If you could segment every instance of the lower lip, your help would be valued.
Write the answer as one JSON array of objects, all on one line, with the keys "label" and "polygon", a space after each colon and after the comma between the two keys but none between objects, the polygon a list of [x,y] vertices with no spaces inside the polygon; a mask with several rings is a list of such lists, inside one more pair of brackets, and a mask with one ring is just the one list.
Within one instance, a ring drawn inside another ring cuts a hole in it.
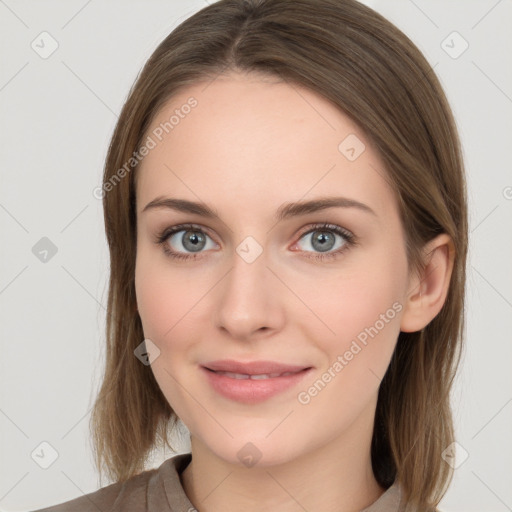
[{"label": "lower lip", "polygon": [[257,380],[250,379],[237,379],[216,373],[203,367],[201,367],[213,389],[225,397],[237,401],[250,404],[260,403],[298,384],[307,375],[311,372],[312,367],[291,375]]}]

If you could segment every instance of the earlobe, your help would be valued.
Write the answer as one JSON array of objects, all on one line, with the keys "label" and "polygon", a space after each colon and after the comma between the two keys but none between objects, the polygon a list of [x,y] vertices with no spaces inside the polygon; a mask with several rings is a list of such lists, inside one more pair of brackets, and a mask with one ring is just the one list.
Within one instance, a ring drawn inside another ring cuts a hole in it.
[{"label": "earlobe", "polygon": [[405,300],[404,312],[402,316],[400,331],[405,332],[416,332],[424,328],[439,313],[447,297],[453,267],[455,251],[453,243],[449,235],[443,233],[427,243],[424,249],[425,263],[421,275],[414,276],[409,283],[410,288]]}]

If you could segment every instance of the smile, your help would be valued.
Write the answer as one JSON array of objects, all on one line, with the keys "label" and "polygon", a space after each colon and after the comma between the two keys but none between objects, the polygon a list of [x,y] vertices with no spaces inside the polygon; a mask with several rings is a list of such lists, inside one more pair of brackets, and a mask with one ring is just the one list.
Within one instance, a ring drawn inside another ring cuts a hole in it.
[{"label": "smile", "polygon": [[215,371],[204,367],[200,367],[201,372],[205,376],[210,388],[223,397],[233,401],[249,404],[255,404],[263,402],[298,386],[305,377],[313,371],[311,367],[292,372],[281,372],[253,374],[248,374],[224,371]]}]

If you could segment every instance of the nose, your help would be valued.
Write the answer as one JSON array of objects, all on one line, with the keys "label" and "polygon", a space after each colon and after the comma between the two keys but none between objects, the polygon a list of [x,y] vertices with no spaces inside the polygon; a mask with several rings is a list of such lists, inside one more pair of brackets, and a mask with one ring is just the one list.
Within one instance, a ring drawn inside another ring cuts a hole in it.
[{"label": "nose", "polygon": [[215,326],[237,340],[249,340],[255,337],[268,336],[282,328],[284,321],[285,313],[282,301],[285,290],[283,285],[275,275],[270,268],[271,264],[267,255],[267,251],[263,251],[252,263],[235,251],[232,258],[232,267],[219,285],[219,291],[215,298],[216,303],[214,317]]}]

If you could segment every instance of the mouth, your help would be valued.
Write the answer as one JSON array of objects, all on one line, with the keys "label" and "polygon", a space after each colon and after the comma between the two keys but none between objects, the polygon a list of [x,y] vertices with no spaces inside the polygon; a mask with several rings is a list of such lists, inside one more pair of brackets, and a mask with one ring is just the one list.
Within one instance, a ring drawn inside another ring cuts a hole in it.
[{"label": "mouth", "polygon": [[205,367],[209,372],[215,373],[219,375],[223,375],[230,378],[244,380],[242,379],[262,380],[293,375],[294,375],[308,369],[310,368],[306,368],[297,372],[285,372],[281,373],[279,372],[275,373],[263,374],[249,374],[237,373],[225,371],[215,371]]},{"label": "mouth", "polygon": [[306,365],[294,365],[273,361],[260,361],[244,362],[228,359],[209,362],[203,365],[206,369],[216,372],[222,372],[226,373],[252,377],[253,376],[266,376],[275,377],[280,376],[286,373],[290,374],[299,372],[312,366]]},{"label": "mouth", "polygon": [[303,379],[313,371],[312,366],[289,365],[273,362],[263,362],[243,363],[232,361],[217,361],[200,367],[211,388],[219,394],[228,399],[248,404],[254,404],[259,403],[292,388],[297,386]]}]

